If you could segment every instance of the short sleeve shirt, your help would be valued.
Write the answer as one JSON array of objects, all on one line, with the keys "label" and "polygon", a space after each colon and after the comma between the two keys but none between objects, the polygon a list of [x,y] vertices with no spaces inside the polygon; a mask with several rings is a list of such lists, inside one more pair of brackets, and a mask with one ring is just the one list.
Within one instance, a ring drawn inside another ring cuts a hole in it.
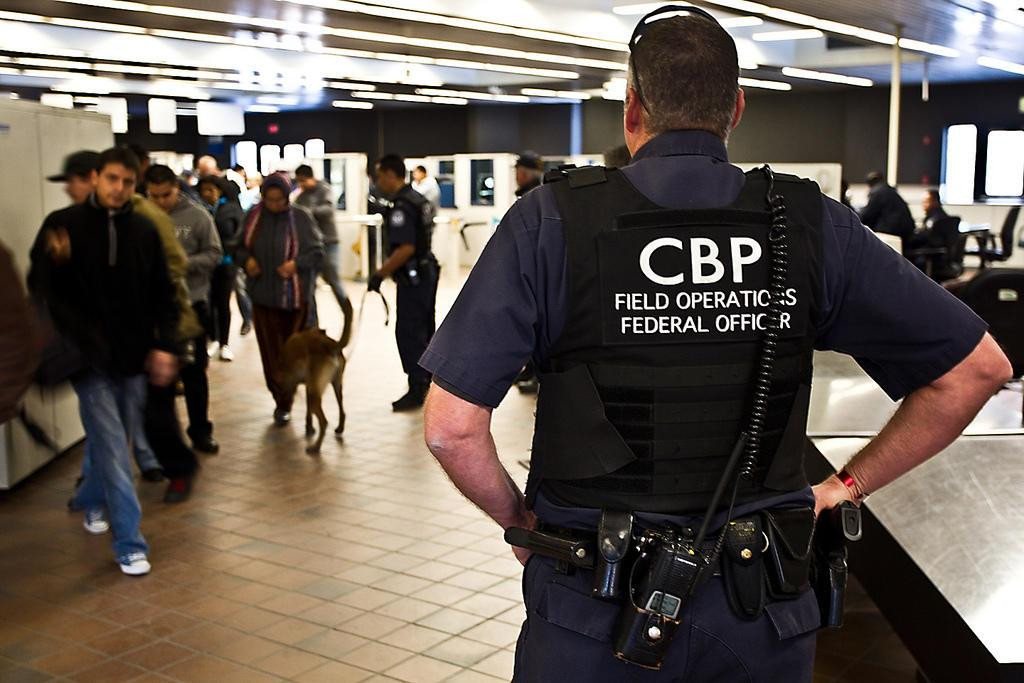
[{"label": "short sleeve shirt", "polygon": [[[850,354],[892,399],[898,399],[948,373],[977,346],[987,325],[968,308],[866,229],[852,210],[822,196],[823,287],[815,348]],[[457,300],[420,361],[440,385],[477,404],[496,408],[529,358],[542,365],[564,328],[569,307],[564,228],[552,189],[542,186],[513,205],[488,243]],[[732,204],[744,184],[744,171],[728,163],[724,141],[704,131],[671,131],[644,144],[624,171],[631,184],[657,205],[672,209],[716,208]]]}]

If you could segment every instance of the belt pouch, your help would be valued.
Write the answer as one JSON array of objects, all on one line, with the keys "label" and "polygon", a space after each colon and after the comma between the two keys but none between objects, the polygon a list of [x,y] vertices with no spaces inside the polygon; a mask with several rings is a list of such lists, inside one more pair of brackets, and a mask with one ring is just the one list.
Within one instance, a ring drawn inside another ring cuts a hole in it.
[{"label": "belt pouch", "polygon": [[760,519],[757,515],[747,518],[743,518],[729,523],[726,533],[722,564],[729,602],[735,613],[742,618],[750,620],[757,619],[762,613],[766,599],[763,556],[764,538]]},{"label": "belt pouch", "polygon": [[616,628],[614,654],[619,659],[647,669],[660,670],[669,645],[681,621],[669,618],[665,615],[640,608],[627,599],[623,606]]},{"label": "belt pouch", "polygon": [[592,593],[594,597],[607,600],[617,600],[622,594],[622,589],[624,561],[632,543],[633,515],[628,512],[603,510],[597,536],[597,553],[593,588]]},{"label": "belt pouch", "polygon": [[796,597],[810,587],[809,576],[812,557],[812,542],[816,521],[814,510],[808,507],[799,508],[780,508],[762,511],[761,516],[768,542],[765,560],[767,565],[768,589],[769,596],[774,599],[788,599]]}]

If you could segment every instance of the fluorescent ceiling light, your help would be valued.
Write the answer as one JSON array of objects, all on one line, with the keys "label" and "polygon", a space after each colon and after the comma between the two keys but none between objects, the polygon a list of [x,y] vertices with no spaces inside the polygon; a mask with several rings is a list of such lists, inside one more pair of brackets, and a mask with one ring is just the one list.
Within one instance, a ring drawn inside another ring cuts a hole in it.
[{"label": "fluorescent ceiling light", "polygon": [[796,78],[816,80],[861,87],[870,87],[875,84],[870,79],[809,70],[791,67],[784,67],[782,70],[783,75]]},{"label": "fluorescent ceiling light", "polygon": [[[786,23],[818,29],[824,32],[855,37],[867,41],[887,45],[897,45],[897,38],[893,35],[860,27],[774,7],[749,0],[705,0],[707,3],[737,11],[765,16]],[[903,39],[899,45],[905,49],[943,56],[951,56],[950,52],[956,52],[943,46]]]},{"label": "fluorescent ceiling light", "polygon": [[281,40],[273,33],[261,32],[258,43],[268,42],[293,50],[305,50],[300,38],[287,34],[328,35],[353,40],[415,46],[430,49],[488,55],[530,61],[561,64],[611,70],[622,68],[619,62],[572,57],[568,55],[532,52],[492,46],[478,45],[442,40],[327,26],[316,24],[197,9],[110,0],[58,0],[68,4],[107,7],[114,9],[216,22],[287,32]]},{"label": "fluorescent ceiling light", "polygon": [[764,22],[762,18],[751,16],[743,16],[739,17],[721,18],[718,22],[725,28],[741,28],[758,26],[763,25]]},{"label": "fluorescent ceiling light", "polygon": [[346,90],[373,91],[377,89],[376,85],[361,83],[351,83],[332,81],[330,81],[325,84],[327,88]]},{"label": "fluorescent ceiling light", "polygon": [[65,69],[91,69],[92,65],[88,63],[76,61],[52,59],[30,58],[13,58],[13,62],[21,65]]},{"label": "fluorescent ceiling light", "polygon": [[755,42],[763,42],[786,41],[823,38],[826,35],[818,29],[799,29],[795,30],[785,30],[753,33],[751,37]]},{"label": "fluorescent ceiling light", "polygon": [[[412,55],[396,54],[337,48],[323,48],[321,53],[375,60],[392,61],[401,63],[433,65],[464,69],[473,69],[564,80],[574,80],[579,78],[579,73],[572,71],[526,67],[454,59],[437,59]],[[245,40],[229,36],[175,30],[155,29],[111,24],[106,30],[133,33],[148,33],[153,36],[199,42],[261,46],[257,39]],[[52,18],[23,13],[0,11],[0,19],[5,19],[35,23],[55,23]],[[303,46],[279,43],[274,45],[274,49],[297,51],[303,51]],[[85,0],[74,0],[74,4],[94,4]],[[621,70],[625,69],[625,64],[617,66]],[[105,0],[105,4],[110,4],[111,0]],[[180,8],[174,8],[179,15]]]},{"label": "fluorescent ceiling light", "polygon": [[341,108],[365,110],[373,109],[373,104],[369,102],[362,102],[343,100],[336,100],[332,102],[332,107]]},{"label": "fluorescent ceiling light", "polygon": [[755,79],[741,77],[738,82],[741,87],[757,88],[781,91],[788,91],[792,90],[792,85],[788,83],[784,82]]},{"label": "fluorescent ceiling light", "polygon": [[420,95],[402,94],[396,94],[393,100],[405,102],[428,103],[432,100],[430,97]]},{"label": "fluorescent ceiling light", "polygon": [[1016,63],[989,57],[983,56],[977,58],[977,64],[984,67],[1003,71],[1020,75],[1024,75],[1024,64]]},{"label": "fluorescent ceiling light", "polygon": [[900,38],[898,43],[901,48],[914,51],[922,52],[939,56],[951,58],[956,58],[960,56],[960,51],[955,49],[905,38]]},{"label": "fluorescent ceiling light", "polygon": [[448,105],[463,106],[468,105],[469,101],[465,98],[443,97],[434,97],[430,98],[431,103]]},{"label": "fluorescent ceiling light", "polygon": [[577,91],[560,91],[536,88],[524,88],[520,90],[523,95],[539,97],[579,100],[589,100],[592,96],[588,93]]},{"label": "fluorescent ceiling light", "polygon": [[505,35],[511,35],[538,40],[615,51],[626,52],[628,48],[626,43],[499,23],[430,13],[421,11],[342,0],[277,0],[283,3],[379,17],[396,19]]},{"label": "fluorescent ceiling light", "polygon": [[395,96],[393,93],[389,93],[373,91],[368,91],[366,92],[355,92],[351,93],[353,97],[366,99],[385,100],[393,100]]},{"label": "fluorescent ceiling light", "polygon": [[518,95],[507,95],[470,91],[460,91],[445,89],[422,88],[415,91],[419,94],[434,96],[463,98],[473,100],[495,101],[509,103],[528,103],[531,101],[529,97]]},{"label": "fluorescent ceiling light", "polygon": [[279,107],[270,105],[256,104],[247,107],[245,111],[248,113],[279,113],[280,111]]}]

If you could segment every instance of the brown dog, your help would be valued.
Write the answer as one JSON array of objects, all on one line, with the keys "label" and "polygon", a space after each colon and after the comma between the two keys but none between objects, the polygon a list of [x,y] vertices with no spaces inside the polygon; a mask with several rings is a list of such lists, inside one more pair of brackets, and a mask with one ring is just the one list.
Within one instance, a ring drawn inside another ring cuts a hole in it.
[{"label": "brown dog", "polygon": [[293,397],[299,384],[305,384],[307,404],[306,421],[306,437],[313,436],[316,432],[312,423],[314,413],[318,419],[319,434],[314,444],[307,447],[306,452],[312,455],[319,454],[328,423],[322,408],[322,396],[328,384],[332,385],[338,403],[340,419],[334,434],[340,438],[344,430],[345,418],[342,396],[342,376],[346,362],[343,351],[349,342],[352,330],[353,312],[351,303],[347,299],[342,306],[344,323],[341,341],[336,341],[328,336],[324,330],[308,329],[294,334],[286,341],[283,351],[281,384]]}]

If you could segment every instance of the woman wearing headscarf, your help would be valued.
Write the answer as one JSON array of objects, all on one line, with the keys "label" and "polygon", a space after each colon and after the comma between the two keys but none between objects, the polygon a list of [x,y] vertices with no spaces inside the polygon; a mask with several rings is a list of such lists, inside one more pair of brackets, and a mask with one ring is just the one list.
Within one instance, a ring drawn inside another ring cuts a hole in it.
[{"label": "woman wearing headscarf", "polygon": [[324,255],[323,243],[311,215],[303,209],[290,204],[291,183],[282,174],[267,176],[262,186],[261,201],[247,213],[242,240],[237,253],[239,262],[245,269],[249,294],[253,302],[253,320],[267,386],[275,400],[274,421],[280,426],[289,422],[292,397],[284,392],[279,381],[279,371],[283,347],[288,337],[304,328],[308,315],[308,294]]}]

